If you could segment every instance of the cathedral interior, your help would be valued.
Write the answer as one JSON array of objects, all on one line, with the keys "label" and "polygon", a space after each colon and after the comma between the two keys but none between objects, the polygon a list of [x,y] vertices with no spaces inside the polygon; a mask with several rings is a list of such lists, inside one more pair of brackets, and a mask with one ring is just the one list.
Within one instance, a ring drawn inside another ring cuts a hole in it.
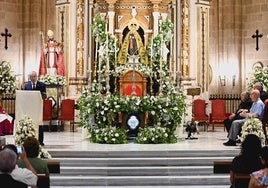
[{"label": "cathedral interior", "polygon": [[[40,59],[44,41],[48,30],[54,31],[54,37],[62,46],[64,56],[66,85],[63,89],[64,97],[78,99],[85,87],[91,86],[94,81],[103,79],[103,85],[108,87],[109,92],[120,92],[119,74],[121,66],[140,72],[140,65],[145,65],[151,68],[151,72],[155,72],[154,67],[165,69],[168,74],[168,81],[178,89],[182,89],[186,94],[188,89],[197,88],[201,92],[188,96],[190,101],[194,97],[200,97],[208,101],[211,97],[238,97],[243,89],[247,89],[250,80],[250,76],[256,67],[264,69],[267,65],[267,24],[264,18],[268,11],[264,8],[268,4],[264,2],[221,0],[117,0],[81,0],[71,1],[67,0],[27,1],[6,1],[0,3],[1,8],[1,39],[0,43],[2,47],[0,52],[2,61],[8,61],[16,77],[18,89],[28,79],[29,71],[40,69]],[[147,88],[143,93],[156,95],[162,92],[161,83],[154,81],[163,79],[159,75],[154,79],[147,75],[145,81],[137,82],[137,91],[143,86]],[[106,37],[93,29],[97,15],[103,25],[103,30]],[[101,78],[101,71],[105,75],[109,74],[108,78]],[[106,53],[108,53],[109,59],[107,64]],[[109,65],[109,71],[104,71]],[[142,85],[146,81],[146,86]]]}]

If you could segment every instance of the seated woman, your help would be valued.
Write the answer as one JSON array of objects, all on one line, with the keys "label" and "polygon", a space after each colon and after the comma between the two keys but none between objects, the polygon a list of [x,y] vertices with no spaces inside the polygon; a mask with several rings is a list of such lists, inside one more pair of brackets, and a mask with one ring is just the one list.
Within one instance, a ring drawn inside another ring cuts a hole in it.
[{"label": "seated woman", "polygon": [[[30,163],[36,172],[38,174],[42,174],[49,175],[49,171],[48,169],[47,162],[44,160],[38,157],[39,153],[39,149],[40,145],[38,140],[34,137],[27,137],[24,142],[23,144],[23,148],[24,148],[28,159]],[[18,164],[19,167],[23,168],[27,167],[26,166],[23,160],[19,159]]]},{"label": "seated woman", "polygon": [[249,174],[262,168],[262,164],[260,159],[259,156],[261,148],[261,142],[258,136],[257,136],[253,134],[248,134],[243,142],[242,141],[241,147],[240,154],[237,156],[233,158],[230,173],[230,177],[231,187],[233,187],[234,179],[234,173],[236,173]]},{"label": "seated woman", "polygon": [[251,175],[250,183],[249,184],[249,188],[266,188],[268,185],[268,146],[266,146],[262,148],[260,154],[261,160],[264,166],[264,168],[258,171],[253,172]]},{"label": "seated woman", "polygon": [[13,118],[5,112],[1,106],[0,107],[0,136],[7,134],[12,134],[13,132]]}]

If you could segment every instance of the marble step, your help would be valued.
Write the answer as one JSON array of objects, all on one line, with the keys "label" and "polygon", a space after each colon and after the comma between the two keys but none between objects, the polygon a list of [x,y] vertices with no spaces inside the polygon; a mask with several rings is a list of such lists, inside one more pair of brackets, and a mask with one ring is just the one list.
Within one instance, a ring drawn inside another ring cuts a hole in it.
[{"label": "marble step", "polygon": [[126,186],[124,185],[131,186],[151,186],[155,185],[160,186],[177,186],[188,185],[186,186],[193,185],[219,185],[223,186],[229,185],[229,177],[228,173],[223,175],[205,175],[191,176],[187,175],[183,176],[119,176],[101,176],[97,177],[87,176],[51,176],[51,186],[63,186],[61,185],[68,186]]},{"label": "marble step", "polygon": [[118,166],[122,167],[126,166],[131,167],[137,167],[144,166],[142,167],[151,166],[195,166],[193,165],[202,166],[213,166],[213,161],[220,160],[230,160],[234,157],[173,157],[165,158],[161,157],[157,158],[156,157],[152,158],[63,158],[53,158],[53,160],[56,160],[60,161],[61,166],[84,166],[89,167],[87,166],[96,167],[108,166],[111,167],[118,167]]},{"label": "marble step", "polygon": [[[194,185],[196,186],[190,185],[184,185],[180,186],[165,186],[165,188],[225,188],[228,186],[224,185],[205,185],[207,186],[201,185]],[[50,186],[50,188],[67,188],[65,187],[70,188],[100,188],[100,186]],[[159,186],[153,185],[155,186],[138,186],[138,188],[163,188],[163,186]],[[124,186],[123,188],[137,188],[137,186]],[[109,188],[121,188],[123,187],[121,186],[109,186]]]},{"label": "marble step", "polygon": [[129,176],[163,176],[163,175],[167,176],[172,175],[170,176],[186,175],[184,174],[191,175],[211,175],[213,172],[213,167],[209,166],[181,166],[169,167],[171,166],[163,167],[110,167],[67,167],[63,166],[65,167],[61,167],[61,171],[60,176],[69,175],[75,175],[73,176],[80,175],[102,176],[125,176],[126,174]]},{"label": "marble step", "polygon": [[208,150],[204,150],[182,151],[158,151],[160,150],[154,151],[54,151],[50,151],[48,147],[49,154],[50,153],[53,158],[92,158],[96,157],[101,158],[137,158],[144,157],[142,158],[167,157],[196,157],[194,156],[203,157],[232,157],[236,156],[239,152],[239,150]]},{"label": "marble step", "polygon": [[218,160],[231,160],[237,153],[237,151],[233,151],[228,151],[126,151],[86,151],[82,152],[78,151],[73,151],[51,152],[54,160],[60,160],[61,172],[60,174],[51,174],[51,187],[63,186],[69,188],[78,186],[91,187],[111,187],[116,186],[121,187],[135,186],[140,188],[143,187],[157,186],[164,187],[172,186],[179,187],[188,187],[195,186],[203,187],[207,186],[216,187],[229,187],[229,174],[213,174],[213,161]]}]

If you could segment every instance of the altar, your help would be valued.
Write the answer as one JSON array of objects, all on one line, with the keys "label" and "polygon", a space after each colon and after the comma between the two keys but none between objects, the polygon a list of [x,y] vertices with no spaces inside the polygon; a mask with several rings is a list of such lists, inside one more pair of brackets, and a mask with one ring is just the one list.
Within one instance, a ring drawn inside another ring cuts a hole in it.
[{"label": "altar", "polygon": [[[152,24],[147,23],[137,7],[134,6],[130,8],[130,14],[122,18],[123,22],[117,23],[116,27],[120,27],[120,32],[111,30],[107,31],[107,24],[111,24],[111,22],[106,22],[104,14],[95,16],[94,21],[91,28],[94,39],[94,64],[89,71],[89,87],[83,93],[79,100],[78,104],[80,112],[79,117],[81,121],[81,125],[89,131],[91,141],[99,143],[126,143],[129,136],[135,136],[138,143],[172,143],[176,141],[174,134],[177,127],[181,123],[183,114],[186,106],[184,102],[184,97],[174,85],[170,61],[168,61],[168,53],[172,52],[170,42],[172,37],[173,25],[166,17],[162,17],[161,24],[159,21],[159,33],[148,32]],[[153,26],[158,28],[158,23]]]}]

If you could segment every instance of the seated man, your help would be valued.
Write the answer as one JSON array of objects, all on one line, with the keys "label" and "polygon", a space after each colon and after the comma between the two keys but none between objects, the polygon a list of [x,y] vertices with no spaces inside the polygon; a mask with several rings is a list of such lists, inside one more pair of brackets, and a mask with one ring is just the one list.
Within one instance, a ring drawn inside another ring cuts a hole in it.
[{"label": "seated man", "polygon": [[11,172],[10,176],[11,175],[13,179],[26,184],[29,186],[35,187],[37,184],[37,177],[36,172],[30,163],[27,157],[26,153],[24,149],[22,149],[21,153],[18,153],[17,148],[16,146],[12,144],[7,144],[9,145],[5,145],[3,149],[7,148],[13,151],[17,154],[17,161],[20,157],[21,161],[22,159],[26,165],[26,168],[19,168],[17,164],[16,163],[15,169]]},{"label": "seated man", "polygon": [[1,106],[0,107],[0,136],[7,134],[12,134],[13,132],[13,118],[5,112]]},{"label": "seated man", "polygon": [[235,113],[232,113],[228,118],[224,120],[224,125],[226,128],[227,132],[229,132],[231,125],[234,120],[242,119],[246,118],[241,116],[240,117],[240,113],[244,110],[248,110],[249,111],[252,105],[252,102],[250,98],[250,93],[247,91],[243,91],[241,94],[241,102],[238,107],[238,108]]},{"label": "seated man", "polygon": [[8,187],[25,188],[29,187],[27,185],[12,178],[11,173],[15,168],[17,160],[17,156],[15,152],[7,148],[6,148],[0,151],[0,181],[2,186],[0,187]]},{"label": "seated man", "polygon": [[240,120],[236,120],[232,122],[231,127],[229,131],[228,136],[229,140],[227,142],[223,143],[226,146],[236,146],[236,139],[238,135],[240,130],[249,117],[253,117],[257,118],[262,119],[264,110],[264,104],[260,98],[260,94],[259,90],[252,90],[250,95],[252,102],[253,100],[252,108],[251,106],[249,113],[247,110],[243,110],[239,115],[246,118]]}]

